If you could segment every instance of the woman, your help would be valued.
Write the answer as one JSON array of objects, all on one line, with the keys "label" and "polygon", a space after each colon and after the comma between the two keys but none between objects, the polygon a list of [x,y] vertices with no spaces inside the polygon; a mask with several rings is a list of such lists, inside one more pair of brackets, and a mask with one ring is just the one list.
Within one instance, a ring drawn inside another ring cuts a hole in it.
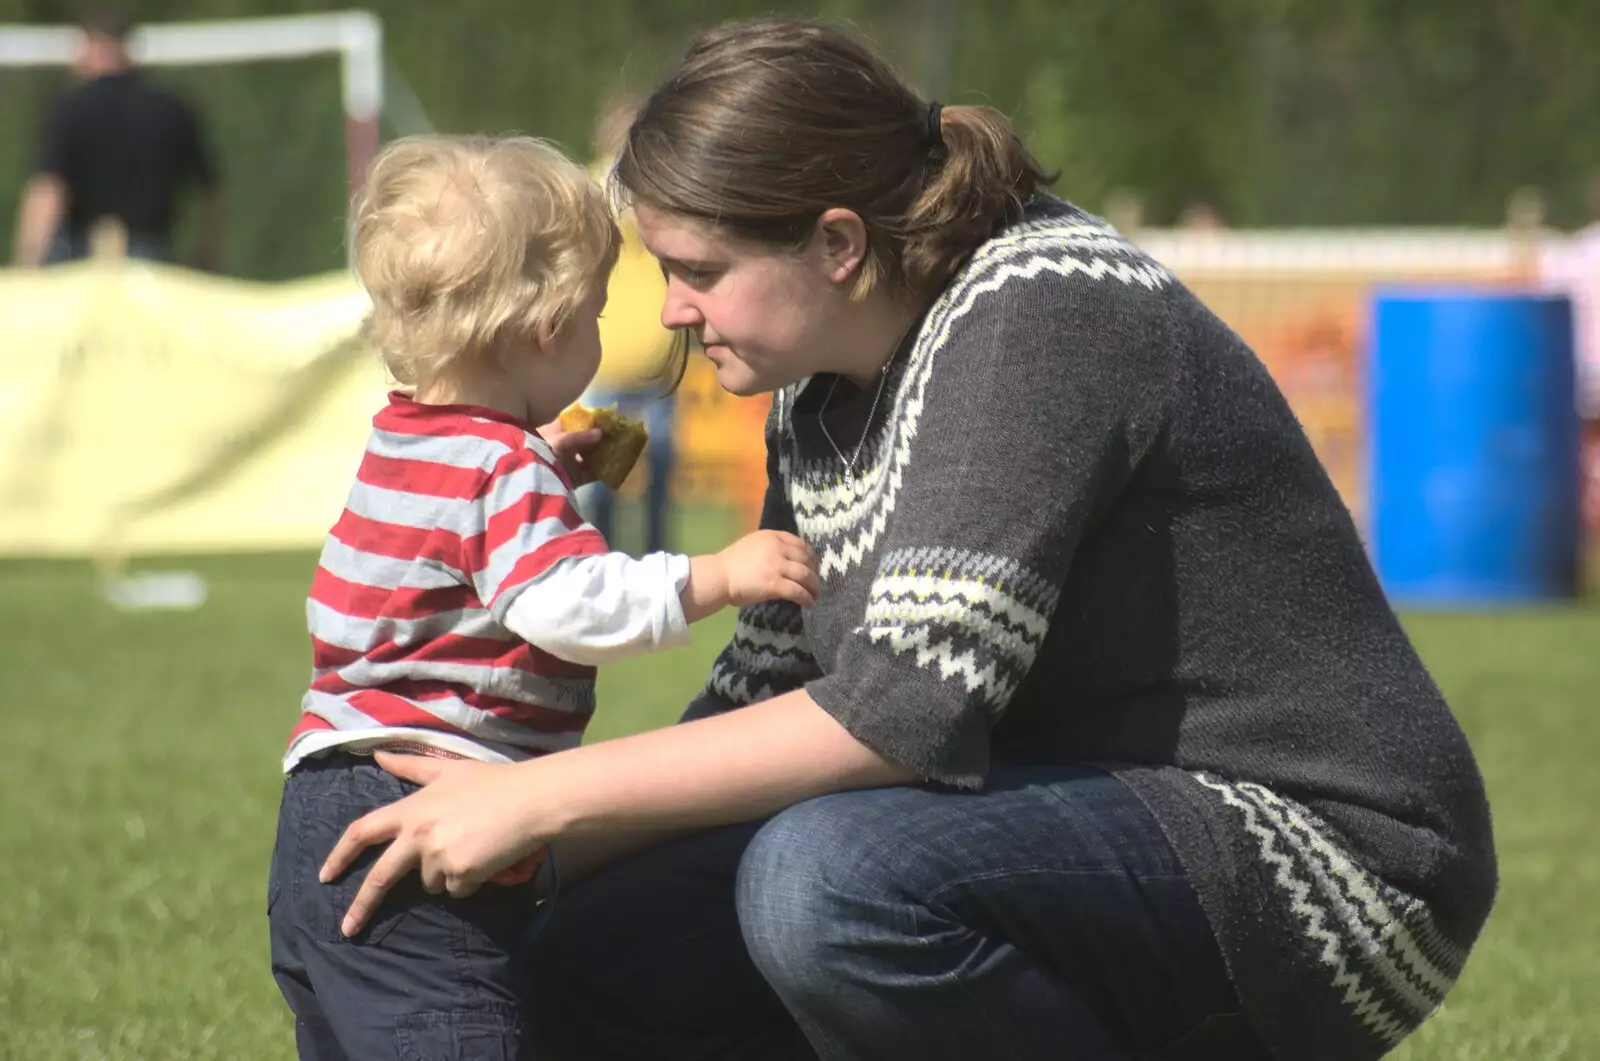
[{"label": "woman", "polygon": [[764,525],[799,531],[822,558],[823,596],[809,612],[778,603],[749,608],[682,725],[508,767],[384,759],[423,791],[354,825],[328,860],[336,873],[363,847],[388,841],[351,909],[354,928],[397,876],[419,866],[427,888],[461,894],[548,841],[575,867],[651,846],[571,889],[534,952],[549,981],[539,1000],[554,1057],[1377,1058],[1429,1015],[1454,982],[1493,902],[1495,868],[1486,795],[1463,735],[1385,601],[1350,518],[1279,392],[1254,355],[1173,278],[1100,221],[1040,192],[1045,177],[998,112],[923,103],[868,47],[818,23],[770,20],[723,27],[700,38],[634,121],[615,174],[669,280],[662,322],[697,332],[723,386],[737,394],[774,393]]}]

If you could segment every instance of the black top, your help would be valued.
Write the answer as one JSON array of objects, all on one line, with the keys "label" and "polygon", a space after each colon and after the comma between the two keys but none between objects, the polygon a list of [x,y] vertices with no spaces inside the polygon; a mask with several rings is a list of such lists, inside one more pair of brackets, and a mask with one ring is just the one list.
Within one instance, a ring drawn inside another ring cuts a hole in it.
[{"label": "black top", "polygon": [[216,181],[215,170],[195,113],[180,98],[145,81],[137,72],[129,72],[92,79],[61,94],[50,110],[42,127],[38,171],[58,176],[67,185],[70,201],[66,224],[69,235],[82,237],[93,221],[107,216],[121,219],[131,236],[168,239],[177,195],[190,183],[208,187]]},{"label": "black top", "polygon": [[1435,1009],[1457,976],[1493,902],[1496,868],[1485,791],[1464,736],[1384,597],[1349,514],[1272,378],[1252,352],[1178,281],[1098,219],[1041,196],[1023,221],[983,245],[940,295],[875,392],[825,375],[777,395],[769,428],[769,491],[763,525],[799,532],[822,560],[822,598],[808,612],[783,602],[747,607],[691,718],[801,687],[861,741],[932,780],[975,789],[993,762],[1096,763],[1126,781],[1153,811],[1189,871],[1250,1019],[1276,1056],[1306,1061],[1374,1059]]}]

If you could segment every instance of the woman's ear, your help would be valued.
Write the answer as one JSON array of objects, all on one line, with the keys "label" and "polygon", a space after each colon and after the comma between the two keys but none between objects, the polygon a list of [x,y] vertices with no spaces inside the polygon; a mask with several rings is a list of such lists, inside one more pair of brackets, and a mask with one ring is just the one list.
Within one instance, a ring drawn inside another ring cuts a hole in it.
[{"label": "woman's ear", "polygon": [[852,283],[868,253],[868,238],[864,222],[855,212],[845,208],[836,207],[827,209],[819,216],[814,237],[828,280],[836,284]]}]

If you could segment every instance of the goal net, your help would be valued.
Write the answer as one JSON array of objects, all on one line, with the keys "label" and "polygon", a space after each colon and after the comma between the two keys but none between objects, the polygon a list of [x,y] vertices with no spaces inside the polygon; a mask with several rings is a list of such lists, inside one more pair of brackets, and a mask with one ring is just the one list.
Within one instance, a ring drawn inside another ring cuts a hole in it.
[{"label": "goal net", "polygon": [[[131,56],[153,79],[181,94],[198,112],[224,184],[229,207],[229,264],[232,270],[259,279],[288,279],[343,266],[348,191],[378,149],[386,83],[380,20],[366,10],[219,21],[151,23],[138,26],[128,42]],[[0,121],[13,135],[0,138],[0,225],[9,230],[15,195],[36,165],[39,124],[51,99],[69,84],[69,68],[80,44],[79,30],[68,25],[0,25]]]}]

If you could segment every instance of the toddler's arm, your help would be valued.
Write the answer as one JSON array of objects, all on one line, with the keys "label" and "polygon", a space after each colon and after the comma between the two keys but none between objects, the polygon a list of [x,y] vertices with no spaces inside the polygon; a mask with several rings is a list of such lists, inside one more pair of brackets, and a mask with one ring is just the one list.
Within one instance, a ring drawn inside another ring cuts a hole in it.
[{"label": "toddler's arm", "polygon": [[743,537],[717,554],[692,557],[656,552],[638,560],[618,552],[564,558],[517,590],[504,619],[507,628],[540,649],[570,662],[595,665],[689,642],[689,626],[723,608],[782,598],[809,607],[819,590],[816,556],[798,536],[774,531],[758,531]]}]

